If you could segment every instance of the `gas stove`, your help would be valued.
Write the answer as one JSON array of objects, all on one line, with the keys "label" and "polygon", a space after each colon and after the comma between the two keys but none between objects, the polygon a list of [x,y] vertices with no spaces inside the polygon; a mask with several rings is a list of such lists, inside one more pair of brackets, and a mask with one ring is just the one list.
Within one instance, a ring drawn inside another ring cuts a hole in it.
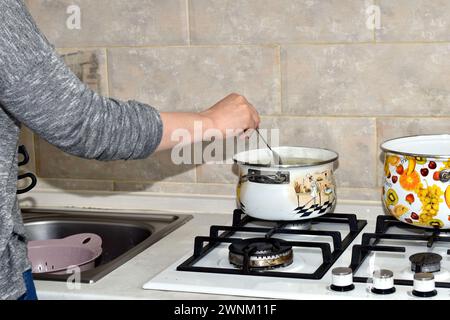
[{"label": "gas stove", "polygon": [[[367,270],[373,270],[380,260],[384,262],[383,267],[393,271],[393,285],[414,286],[414,276],[419,274],[419,278],[425,272],[434,280],[434,286],[438,288],[445,288],[450,289],[450,264],[447,257],[450,253],[450,230],[433,230],[416,227],[403,223],[390,216],[383,215],[377,217],[375,232],[363,234],[361,243],[353,246],[352,259],[350,267],[354,273],[353,281],[365,283],[369,282],[371,278]],[[428,294],[434,294],[434,289]]]},{"label": "gas stove", "polygon": [[239,210],[235,210],[230,226],[212,225],[208,235],[200,235],[194,238],[193,251],[143,285],[143,289],[177,291],[264,298],[291,299],[445,299],[450,298],[450,259],[447,255],[450,251],[450,232],[423,229],[406,225],[387,215],[376,205],[356,205],[339,205],[333,214],[328,214],[312,220],[295,222],[278,222],[257,220],[245,215]]},{"label": "gas stove", "polygon": [[257,220],[245,215],[239,210],[234,210],[232,226],[212,226],[208,237],[196,236],[193,255],[177,267],[177,271],[199,272],[242,275],[307,279],[321,279],[339,257],[366,225],[366,221],[358,220],[354,214],[328,214],[312,220],[293,222],[278,222]]}]

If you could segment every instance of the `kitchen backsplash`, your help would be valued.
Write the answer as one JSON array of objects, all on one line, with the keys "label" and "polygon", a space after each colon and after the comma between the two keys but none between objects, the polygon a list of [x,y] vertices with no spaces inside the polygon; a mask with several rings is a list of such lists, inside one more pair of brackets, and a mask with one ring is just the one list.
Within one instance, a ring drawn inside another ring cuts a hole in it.
[{"label": "kitchen backsplash", "polygon": [[[210,106],[230,92],[243,93],[262,114],[262,128],[280,128],[280,144],[294,146],[301,145],[332,148],[341,154],[337,174],[340,199],[378,200],[380,196],[381,165],[379,144],[387,138],[424,133],[448,133],[450,128],[450,1],[444,0],[126,0],[28,0],[27,4],[40,27],[79,78],[101,94],[121,99],[135,99],[149,104],[163,111],[198,111]],[[34,160],[28,167],[39,175],[39,188],[50,189],[129,192],[136,191],[233,195],[237,177],[233,165],[176,165],[170,162],[170,152],[161,152],[145,160],[109,162],[105,163],[76,158],[63,153],[24,129],[22,137]]]}]

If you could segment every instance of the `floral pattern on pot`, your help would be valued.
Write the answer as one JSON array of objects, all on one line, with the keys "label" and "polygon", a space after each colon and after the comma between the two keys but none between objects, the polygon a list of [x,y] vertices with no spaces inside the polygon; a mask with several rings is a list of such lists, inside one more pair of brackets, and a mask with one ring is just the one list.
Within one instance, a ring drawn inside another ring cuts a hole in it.
[{"label": "floral pattern on pot", "polygon": [[404,156],[390,153],[386,153],[385,158],[384,171],[385,177],[383,189],[383,202],[388,211],[398,219],[406,223],[422,227],[433,228],[448,228],[450,221],[450,185],[445,177],[450,167],[450,159],[444,160],[429,158],[408,156]]}]

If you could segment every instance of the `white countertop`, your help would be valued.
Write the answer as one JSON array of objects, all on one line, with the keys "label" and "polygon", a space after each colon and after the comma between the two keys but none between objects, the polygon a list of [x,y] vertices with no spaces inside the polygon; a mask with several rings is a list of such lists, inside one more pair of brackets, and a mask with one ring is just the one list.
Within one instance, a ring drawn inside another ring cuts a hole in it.
[{"label": "white countertop", "polygon": [[[64,207],[118,209],[143,210],[147,208],[153,208],[149,213],[154,213],[153,209],[160,211],[165,211],[169,214],[180,213],[191,214],[194,218],[123,265],[93,284],[81,284],[81,289],[69,289],[65,282],[47,281],[35,281],[39,299],[241,299],[236,296],[230,296],[151,290],[143,290],[142,285],[186,255],[192,253],[195,236],[208,234],[210,226],[216,224],[231,225],[232,213],[234,205],[234,200],[226,197],[206,197],[192,196],[181,198],[175,195],[152,197],[143,194],[121,195],[117,196],[111,195],[87,196],[83,194],[59,194],[52,192],[29,193],[22,201],[22,206],[45,207],[53,206],[59,208]],[[358,218],[375,220],[375,217],[367,217],[364,212],[360,212]],[[172,201],[175,197],[178,201]],[[219,210],[223,213],[215,213]]]},{"label": "white countertop", "polygon": [[148,290],[141,289],[143,284],[180,258],[193,250],[193,242],[196,235],[208,233],[210,225],[219,223],[226,224],[231,224],[231,215],[219,214],[195,214],[193,219],[153,245],[135,257],[94,284],[81,284],[81,289],[68,289],[66,282],[46,281],[35,281],[39,299],[222,299],[238,299],[234,297],[212,295]]}]

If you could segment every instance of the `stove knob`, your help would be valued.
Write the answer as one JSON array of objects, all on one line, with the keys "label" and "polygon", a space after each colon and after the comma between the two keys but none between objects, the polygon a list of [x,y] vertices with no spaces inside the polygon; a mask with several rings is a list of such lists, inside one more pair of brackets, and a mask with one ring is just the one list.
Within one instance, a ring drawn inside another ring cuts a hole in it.
[{"label": "stove knob", "polygon": [[351,268],[345,267],[337,267],[332,270],[332,283],[330,287],[333,291],[346,292],[354,289],[353,278],[353,273]]},{"label": "stove knob", "polygon": [[389,270],[385,269],[380,269],[382,270],[378,270],[373,273],[373,286],[371,290],[373,293],[378,294],[390,294],[395,292],[394,281],[393,272]]},{"label": "stove knob", "polygon": [[418,273],[414,274],[414,289],[412,292],[414,296],[421,297],[432,297],[436,295],[437,295],[437,291],[435,289],[435,282],[434,275],[431,273]]}]

